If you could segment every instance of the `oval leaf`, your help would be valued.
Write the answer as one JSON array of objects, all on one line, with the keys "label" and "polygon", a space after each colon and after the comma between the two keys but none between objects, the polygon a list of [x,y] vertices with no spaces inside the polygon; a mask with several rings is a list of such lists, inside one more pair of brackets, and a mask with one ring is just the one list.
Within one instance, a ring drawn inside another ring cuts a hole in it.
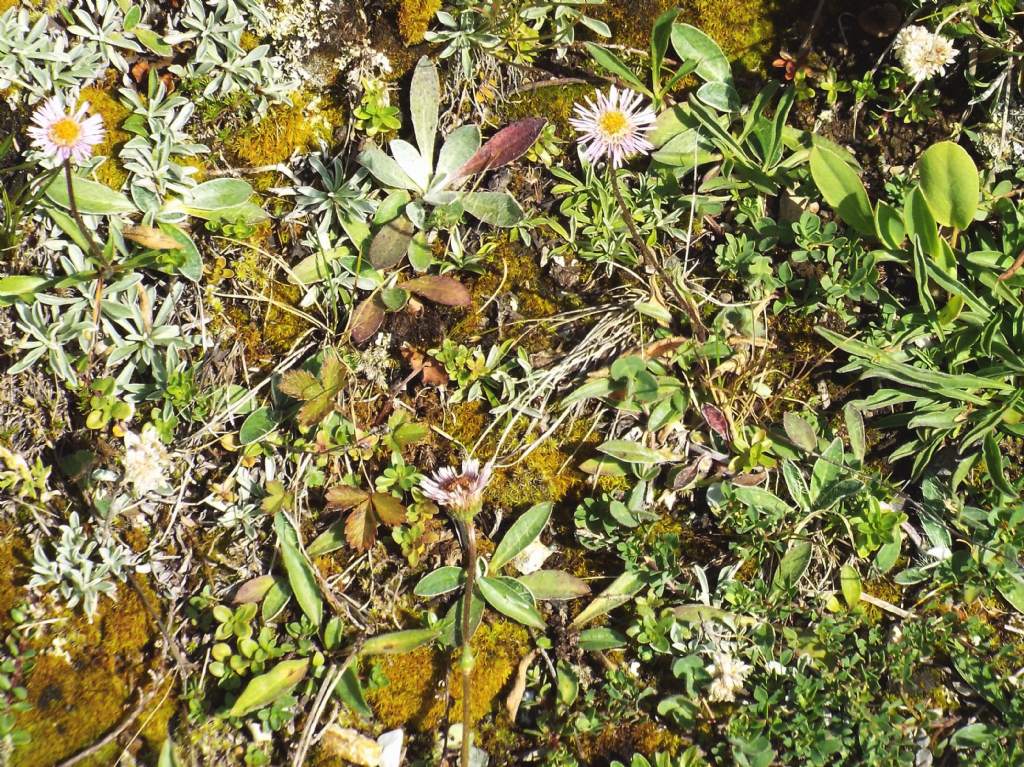
[{"label": "oval leaf", "polygon": [[383,322],[386,309],[377,296],[371,296],[363,301],[356,309],[352,317],[351,332],[352,340],[356,343],[363,343],[376,334]]},{"label": "oval leaf", "polygon": [[865,187],[859,176],[843,157],[832,151],[815,145],[810,151],[810,169],[813,180],[827,202],[844,222],[862,234],[872,237],[875,233],[875,225],[872,209]]},{"label": "oval leaf", "polygon": [[294,528],[284,513],[277,513],[274,518],[274,524],[280,546],[283,562],[290,586],[303,612],[315,626],[319,627],[323,617],[323,603],[320,591],[311,566],[299,546],[298,536]]},{"label": "oval leaf", "polygon": [[378,269],[388,269],[398,264],[406,254],[411,240],[415,232],[415,227],[411,220],[404,215],[400,215],[394,219],[384,224],[374,237],[369,247],[369,258],[372,265]]},{"label": "oval leaf", "polygon": [[962,230],[967,228],[973,220],[978,204],[980,182],[978,170],[972,158],[964,148],[952,141],[943,141],[930,146],[921,156],[918,163],[922,191],[936,219],[940,224]]},{"label": "oval leaf", "polygon": [[[111,215],[136,211],[135,205],[124,195],[104,185],[79,176],[73,176],[72,185],[76,205],[80,213],[94,215]],[[66,178],[62,175],[55,178],[47,188],[45,195],[58,205],[66,209],[70,209]]]},{"label": "oval leaf", "polygon": [[456,590],[464,581],[463,568],[452,566],[443,566],[424,576],[415,587],[414,592],[417,596],[430,597],[441,595]]},{"label": "oval leaf", "polygon": [[729,82],[731,78],[731,69],[727,58],[716,42],[699,29],[689,24],[678,23],[673,25],[671,33],[672,46],[684,63],[695,63],[695,72],[702,79],[708,82]]},{"label": "oval leaf", "polygon": [[400,283],[398,287],[437,303],[452,306],[469,306],[472,301],[471,294],[464,285],[451,277],[443,276],[425,276],[408,281]]},{"label": "oval leaf", "polygon": [[519,582],[525,585],[537,600],[568,600],[582,597],[590,594],[590,588],[585,582],[569,573],[558,570],[539,570],[517,578]]},{"label": "oval leaf", "polygon": [[500,167],[515,161],[528,151],[540,134],[547,122],[544,118],[531,117],[519,120],[498,131],[465,163],[455,172],[455,179],[463,178],[471,175]]},{"label": "oval leaf", "polygon": [[494,609],[508,617],[527,626],[543,630],[546,625],[541,615],[531,603],[520,593],[504,581],[512,579],[490,578],[485,577],[478,580],[481,594]]},{"label": "oval leaf", "polygon": [[309,665],[309,659],[282,661],[267,673],[252,678],[234,703],[229,712],[230,717],[241,717],[273,702],[293,689],[306,675]]}]

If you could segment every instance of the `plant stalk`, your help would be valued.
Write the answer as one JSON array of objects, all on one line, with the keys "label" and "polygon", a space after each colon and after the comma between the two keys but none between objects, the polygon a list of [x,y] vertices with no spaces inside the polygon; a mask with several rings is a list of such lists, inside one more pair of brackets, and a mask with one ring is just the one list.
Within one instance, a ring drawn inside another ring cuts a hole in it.
[{"label": "plant stalk", "polygon": [[611,181],[611,188],[632,237],[647,264],[658,274],[662,281],[668,285],[689,316],[694,334],[700,342],[704,342],[707,338],[707,331],[701,320],[698,312],[691,299],[682,293],[675,281],[665,270],[642,237],[633,220],[632,215],[621,194],[617,173],[614,168],[608,168]]},{"label": "plant stalk", "polygon": [[90,368],[100,331],[99,325],[104,285],[103,253],[92,237],[82,218],[75,199],[73,184],[73,172],[70,160],[66,159],[63,163],[70,211],[82,236],[87,242],[90,255],[97,261],[97,283],[93,307],[93,322],[95,335],[89,348],[89,356]]},{"label": "plant stalk", "polygon": [[462,678],[462,734],[460,767],[469,767],[472,729],[470,713],[470,697],[471,675],[474,663],[470,640],[472,628],[471,621],[471,613],[473,594],[475,587],[477,559],[476,536],[473,520],[458,520],[462,540],[464,564],[466,576],[463,598],[461,622],[461,649],[460,666]]}]

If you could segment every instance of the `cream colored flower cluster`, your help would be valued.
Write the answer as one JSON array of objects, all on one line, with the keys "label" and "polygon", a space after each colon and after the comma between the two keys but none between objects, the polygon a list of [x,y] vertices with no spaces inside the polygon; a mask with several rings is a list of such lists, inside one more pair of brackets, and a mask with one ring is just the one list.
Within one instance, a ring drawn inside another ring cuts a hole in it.
[{"label": "cream colored flower cluster", "polygon": [[935,75],[945,75],[945,67],[952,64],[958,52],[948,38],[931,32],[923,26],[913,25],[901,30],[897,36],[895,47],[896,56],[906,73],[919,83]]}]

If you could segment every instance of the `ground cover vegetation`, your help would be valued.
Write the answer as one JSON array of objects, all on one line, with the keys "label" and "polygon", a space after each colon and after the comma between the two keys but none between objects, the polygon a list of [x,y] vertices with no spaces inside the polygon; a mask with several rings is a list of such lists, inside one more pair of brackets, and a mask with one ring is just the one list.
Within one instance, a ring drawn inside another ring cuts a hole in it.
[{"label": "ground cover vegetation", "polygon": [[1024,765],[1024,170],[1024,7],[1016,0],[629,0],[46,0],[0,0],[0,764],[28,767],[88,765],[697,767],[701,765]]}]

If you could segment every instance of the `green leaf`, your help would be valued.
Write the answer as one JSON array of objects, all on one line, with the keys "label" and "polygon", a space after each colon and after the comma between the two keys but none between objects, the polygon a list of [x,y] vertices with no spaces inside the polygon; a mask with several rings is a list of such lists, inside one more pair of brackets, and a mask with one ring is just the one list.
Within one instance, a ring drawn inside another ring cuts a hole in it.
[{"label": "green leaf", "polygon": [[261,608],[261,616],[264,622],[271,622],[283,611],[292,597],[292,591],[285,577],[275,577],[273,584],[264,597]]},{"label": "green leaf", "polygon": [[679,9],[671,9],[659,15],[652,26],[651,39],[651,60],[652,78],[656,88],[660,88],[661,70],[669,46],[672,27],[675,20],[679,13]]},{"label": "green leaf", "polygon": [[542,630],[546,628],[544,619],[530,601],[508,583],[511,579],[496,577],[485,577],[478,580],[481,595],[494,609],[508,617],[527,626]]},{"label": "green leaf", "polygon": [[439,77],[433,61],[427,56],[422,56],[417,64],[412,77],[409,91],[410,113],[417,145],[420,153],[429,166],[433,167],[434,143],[438,127],[438,116],[441,97]]},{"label": "green leaf", "polygon": [[474,125],[465,125],[455,129],[449,134],[441,148],[435,173],[436,183],[443,184],[443,180],[451,176],[469,160],[480,147],[481,141],[480,129]]},{"label": "green leaf", "polygon": [[34,275],[15,275],[7,277],[0,278],[0,298],[14,298],[26,301],[34,300],[34,293],[48,283],[48,278]]},{"label": "green leaf", "polygon": [[937,222],[919,186],[915,186],[906,196],[904,206],[904,223],[907,235],[912,243],[916,238],[920,238],[923,251],[939,263],[943,257],[943,253],[938,232]]},{"label": "green leaf", "polygon": [[433,627],[421,629],[411,629],[388,633],[376,636],[366,641],[361,648],[361,654],[366,655],[400,654],[409,652],[436,639],[444,628],[441,621]]},{"label": "green leaf", "polygon": [[894,207],[883,201],[878,201],[875,212],[875,227],[878,238],[885,246],[892,250],[900,249],[906,237],[906,233],[902,216]]},{"label": "green leaf", "polygon": [[331,525],[322,533],[307,547],[307,554],[311,557],[318,557],[342,548],[347,545],[345,534],[345,520],[339,520]]},{"label": "green leaf", "polygon": [[999,443],[994,434],[990,433],[984,437],[983,446],[983,455],[989,476],[993,484],[1001,493],[1013,497],[1017,497],[1017,492],[1006,477]]},{"label": "green leaf", "polygon": [[859,176],[842,156],[820,146],[814,146],[810,152],[810,167],[812,178],[828,204],[833,208],[844,222],[866,236],[874,236],[875,226],[871,205],[865,187]]},{"label": "green leaf", "polygon": [[851,402],[845,405],[843,411],[851,448],[855,457],[862,463],[865,459],[867,446],[865,425],[863,415],[860,409]]},{"label": "green leaf", "polygon": [[832,441],[815,462],[810,479],[810,496],[812,503],[816,501],[823,490],[837,479],[844,464],[844,448],[842,440],[837,437]]},{"label": "green leaf", "polygon": [[788,589],[793,587],[804,573],[810,561],[812,550],[810,542],[803,540],[794,540],[790,544],[780,563],[772,584],[781,589]]},{"label": "green leaf", "polygon": [[740,111],[742,105],[739,95],[730,83],[722,82],[709,82],[702,85],[696,92],[696,97],[702,102],[721,112],[728,113]]},{"label": "green leaf", "polygon": [[270,407],[263,406],[255,410],[247,416],[239,431],[239,440],[242,445],[252,444],[261,440],[277,428],[278,423]]},{"label": "green leaf", "polygon": [[253,190],[249,183],[241,179],[221,178],[204,182],[189,190],[182,197],[182,202],[186,209],[196,209],[204,211],[219,211],[241,205],[247,201],[253,194]]},{"label": "green leaf", "polygon": [[180,767],[180,762],[177,757],[175,751],[175,745],[169,736],[164,741],[158,758],[157,767]]},{"label": "green leaf", "polygon": [[519,517],[510,527],[508,531],[496,548],[491,558],[489,567],[491,571],[495,573],[537,539],[549,520],[553,506],[552,502],[543,502],[533,506]]},{"label": "green leaf", "polygon": [[598,65],[614,76],[622,80],[638,91],[649,94],[649,89],[645,84],[618,56],[607,49],[590,42],[585,42],[584,45],[589,54]]},{"label": "green leaf", "polygon": [[569,573],[558,570],[538,570],[531,573],[518,577],[519,582],[526,586],[537,600],[541,601],[550,600],[569,600],[587,596],[590,592],[590,588],[584,581]]},{"label": "green leaf", "polygon": [[289,692],[305,678],[310,663],[308,659],[282,661],[267,673],[252,678],[234,703],[229,712],[230,717],[241,717],[273,702]]},{"label": "green leaf", "polygon": [[602,453],[618,460],[629,463],[648,464],[658,464],[671,460],[660,452],[631,441],[623,440],[609,440],[599,445],[597,450]]},{"label": "green leaf", "polygon": [[323,600],[311,565],[301,550],[297,533],[285,513],[277,513],[274,518],[274,525],[281,551],[283,564],[292,590],[301,609],[314,625],[320,627],[323,617]]},{"label": "green leaf", "polygon": [[415,595],[423,597],[433,597],[456,590],[465,580],[462,568],[453,566],[443,566],[424,576],[418,583],[414,589]]},{"label": "green leaf", "polygon": [[351,666],[342,673],[333,691],[334,696],[363,718],[369,720],[373,718],[373,713],[365,698],[357,674]]},{"label": "green leaf", "polygon": [[518,202],[508,192],[478,191],[472,191],[460,196],[459,200],[466,212],[478,219],[483,223],[498,227],[512,227],[523,219],[524,213]]},{"label": "green leaf", "polygon": [[626,645],[628,638],[625,634],[606,627],[587,629],[580,632],[579,639],[579,646],[585,651],[600,651],[619,648]]},{"label": "green leaf", "polygon": [[[72,176],[72,184],[75,202],[80,213],[92,215],[112,215],[136,212],[136,207],[125,195],[104,185],[79,176]],[[65,175],[58,175],[47,188],[45,194],[51,201],[64,208],[70,210],[70,206]]]},{"label": "green leaf", "polygon": [[406,254],[410,243],[415,233],[415,227],[411,220],[404,215],[400,216],[384,224],[372,239],[369,249],[369,258],[372,265],[378,269],[388,269],[398,264]]},{"label": "green leaf", "polygon": [[921,181],[921,189],[935,218],[940,224],[962,230],[968,228],[972,221],[978,205],[980,182],[978,170],[972,158],[963,147],[950,141],[942,141],[931,146],[921,155],[917,166]]},{"label": "green leaf", "polygon": [[756,510],[764,510],[773,516],[784,517],[792,512],[792,508],[783,500],[769,491],[758,487],[734,486],[733,493],[737,499]]},{"label": "green leaf", "polygon": [[840,583],[843,596],[849,608],[854,609],[859,603],[862,588],[860,575],[856,569],[850,565],[843,565],[840,570]]},{"label": "green leaf", "polygon": [[147,27],[137,26],[132,32],[138,41],[145,47],[154,53],[161,57],[171,57],[175,54],[172,47],[164,41],[162,37],[155,31]]},{"label": "green leaf", "polygon": [[700,78],[708,82],[731,82],[731,69],[727,58],[716,42],[702,31],[690,24],[678,23],[673,25],[671,33],[671,40],[673,48],[684,63],[696,62],[695,71]]},{"label": "green leaf", "polygon": [[788,438],[798,447],[806,452],[813,452],[817,447],[817,437],[814,429],[809,422],[794,411],[787,411],[783,416],[783,425]]},{"label": "green leaf", "polygon": [[641,576],[634,572],[628,570],[618,577],[585,608],[577,616],[571,624],[573,628],[578,628],[621,605],[630,601],[636,594],[640,592],[645,584]]},{"label": "green leaf", "polygon": [[203,272],[203,259],[197,247],[191,237],[181,228],[171,223],[165,222],[158,222],[159,229],[180,244],[184,255],[184,260],[177,269],[178,273],[193,282],[200,282]]},{"label": "green leaf", "polygon": [[399,189],[416,190],[418,185],[410,178],[396,161],[386,154],[374,144],[370,144],[357,156],[357,161],[366,168],[375,177],[386,186]]}]

